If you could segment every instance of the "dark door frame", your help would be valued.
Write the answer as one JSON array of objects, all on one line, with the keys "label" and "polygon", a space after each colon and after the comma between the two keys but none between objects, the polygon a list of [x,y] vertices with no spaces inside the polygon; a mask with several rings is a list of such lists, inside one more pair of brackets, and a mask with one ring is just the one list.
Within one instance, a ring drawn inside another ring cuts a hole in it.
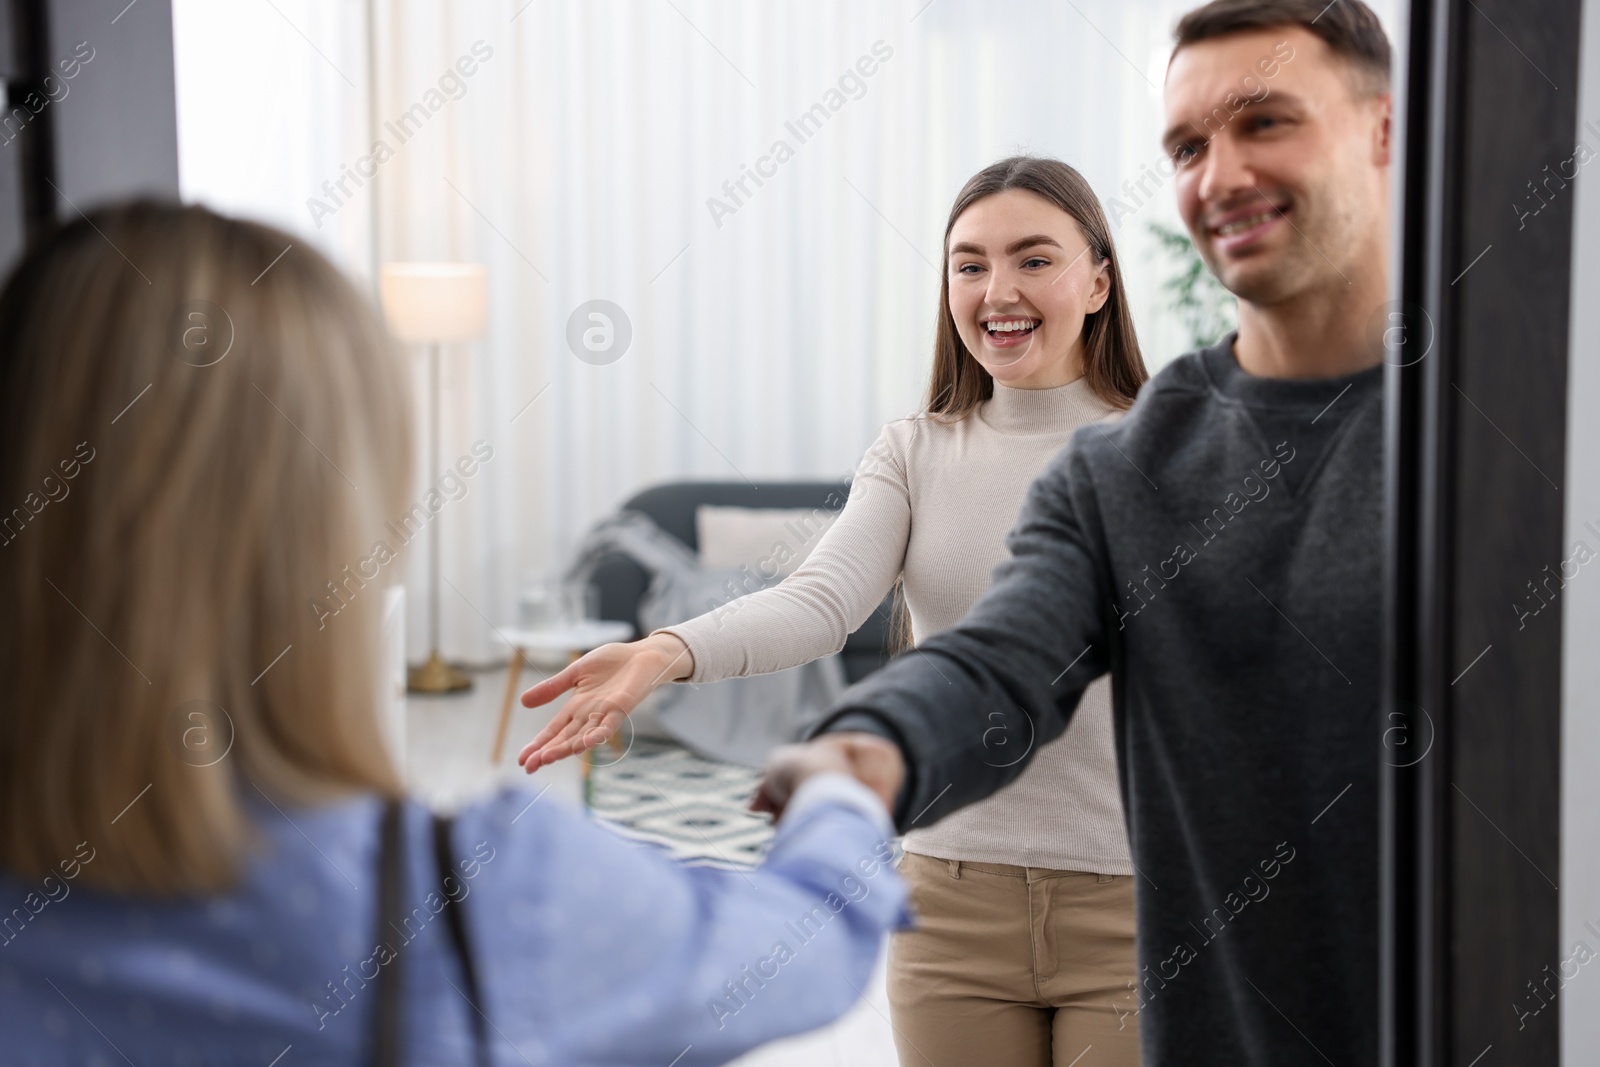
[{"label": "dark door frame", "polygon": [[29,241],[56,224],[104,202],[139,195],[178,199],[179,186],[173,32],[170,0],[0,0],[0,67],[4,104],[0,109],[0,276],[8,270]]},{"label": "dark door frame", "polygon": [[1392,349],[1387,408],[1387,590],[1383,708],[1381,943],[1382,1063],[1387,1067],[1554,1067],[1559,1063],[1560,1007],[1543,984],[1559,960],[1561,611],[1534,610],[1559,595],[1562,528],[1572,222],[1571,164],[1576,138],[1581,0],[1416,0],[1411,4],[1401,113],[1399,306],[1394,309],[1411,345]]}]

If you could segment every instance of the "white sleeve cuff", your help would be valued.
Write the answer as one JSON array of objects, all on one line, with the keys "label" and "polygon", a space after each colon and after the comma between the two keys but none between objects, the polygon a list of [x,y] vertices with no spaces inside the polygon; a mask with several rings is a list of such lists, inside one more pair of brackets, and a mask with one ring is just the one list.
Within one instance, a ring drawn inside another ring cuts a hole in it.
[{"label": "white sleeve cuff", "polygon": [[869,820],[882,838],[892,840],[895,835],[893,824],[883,803],[878,796],[854,777],[840,772],[825,772],[810,776],[801,783],[784,809],[783,818],[787,820],[815,807],[830,805],[842,806],[858,812]]}]

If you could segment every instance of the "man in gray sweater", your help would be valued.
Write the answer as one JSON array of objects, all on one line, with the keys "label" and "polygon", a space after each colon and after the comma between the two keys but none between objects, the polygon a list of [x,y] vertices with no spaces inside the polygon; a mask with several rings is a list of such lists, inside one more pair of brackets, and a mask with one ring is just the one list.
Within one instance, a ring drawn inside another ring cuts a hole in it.
[{"label": "man in gray sweater", "polygon": [[[1084,688],[1100,674],[1112,674],[1120,772],[1138,884],[1139,978],[1125,1022],[1140,1025],[1146,1064],[1369,1064],[1376,1061],[1376,915],[1383,345],[1398,343],[1388,309],[1389,44],[1374,15],[1358,0],[1217,0],[1182,19],[1165,85],[1168,154],[1181,213],[1206,264],[1239,300],[1239,332],[1173,363],[1151,381],[1124,420],[1083,428],[1033,485],[990,588],[957,626],[931,637],[846,693],[812,745],[838,745],[893,806],[900,830],[926,825],[1005,786],[1023,770],[1016,749],[1039,746],[1066,730]],[[786,756],[772,765],[757,805],[780,810],[789,789]]]}]

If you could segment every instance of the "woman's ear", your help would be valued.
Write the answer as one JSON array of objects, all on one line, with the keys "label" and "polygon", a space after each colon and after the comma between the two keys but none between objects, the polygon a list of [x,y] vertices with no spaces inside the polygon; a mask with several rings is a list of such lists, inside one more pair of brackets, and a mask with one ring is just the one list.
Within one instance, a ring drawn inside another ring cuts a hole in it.
[{"label": "woman's ear", "polygon": [[1092,314],[1100,310],[1108,300],[1111,287],[1111,260],[1103,259],[1093,281],[1086,307],[1086,314]]}]

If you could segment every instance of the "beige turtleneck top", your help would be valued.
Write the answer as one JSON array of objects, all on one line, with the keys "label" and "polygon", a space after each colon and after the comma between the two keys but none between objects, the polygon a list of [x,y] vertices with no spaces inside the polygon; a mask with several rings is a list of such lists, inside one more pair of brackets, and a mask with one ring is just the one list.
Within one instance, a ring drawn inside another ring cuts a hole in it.
[{"label": "beige turtleneck top", "polygon": [[[739,599],[735,609],[709,613],[663,630],[682,639],[695,658],[691,683],[775,671],[835,653],[879,605],[898,577],[904,578],[904,596],[916,642],[956,623],[989,584],[991,569],[1006,556],[1004,538],[1014,524],[1029,485],[1077,428],[1119,415],[1080,379],[1062,387],[1034,390],[995,385],[995,395],[964,420],[946,424],[921,415],[886,425],[857,470],[846,505],[803,564],[780,584]],[[1025,771],[1009,788],[905,837],[905,849],[932,857],[1121,875],[1133,875],[1118,785],[1108,678],[1089,686],[1065,735],[1040,748]],[[1016,759],[1031,739],[994,737],[988,746],[997,758]],[[972,709],[974,729],[984,730],[984,710]]]}]

